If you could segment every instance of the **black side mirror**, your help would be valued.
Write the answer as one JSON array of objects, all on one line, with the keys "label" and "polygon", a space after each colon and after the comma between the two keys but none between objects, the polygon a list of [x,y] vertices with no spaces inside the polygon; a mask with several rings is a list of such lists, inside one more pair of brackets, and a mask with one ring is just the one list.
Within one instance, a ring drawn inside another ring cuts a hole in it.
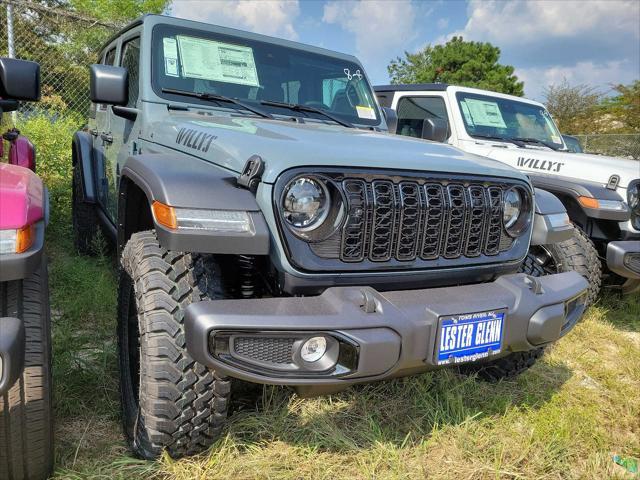
[{"label": "black side mirror", "polygon": [[34,62],[9,58],[0,58],[0,97],[6,100],[19,100],[36,101],[40,99],[40,67],[38,63]]},{"label": "black side mirror", "polygon": [[421,138],[438,142],[442,143],[447,141],[448,136],[448,123],[446,120],[438,118],[426,118],[423,123]]},{"label": "black side mirror", "polygon": [[388,107],[382,107],[383,114],[384,114],[388,129],[389,133],[395,134],[397,131],[398,120],[397,113],[392,109]]},{"label": "black side mirror", "polygon": [[94,64],[90,66],[90,100],[95,103],[122,106],[127,104],[128,98],[128,72],[126,68],[99,64]]}]

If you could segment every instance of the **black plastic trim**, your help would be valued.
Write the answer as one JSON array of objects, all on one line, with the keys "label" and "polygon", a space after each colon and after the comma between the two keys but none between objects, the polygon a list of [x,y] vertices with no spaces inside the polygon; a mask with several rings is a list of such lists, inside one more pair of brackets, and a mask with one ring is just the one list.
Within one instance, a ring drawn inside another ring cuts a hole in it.
[{"label": "black plastic trim", "polygon": [[574,199],[587,217],[606,220],[612,220],[620,222],[629,220],[630,216],[630,210],[618,212],[609,210],[588,208],[579,203],[578,197],[582,196],[604,200],[625,201],[617,192],[607,189],[604,185],[593,182],[583,181],[578,181],[573,178],[540,174],[535,174],[526,172],[534,186],[555,194],[562,194],[567,195]]}]

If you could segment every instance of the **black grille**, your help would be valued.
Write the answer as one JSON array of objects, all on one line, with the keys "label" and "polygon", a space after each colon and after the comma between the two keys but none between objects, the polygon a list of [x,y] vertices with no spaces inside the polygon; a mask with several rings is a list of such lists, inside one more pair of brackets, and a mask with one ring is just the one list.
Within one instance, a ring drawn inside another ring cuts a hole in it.
[{"label": "black grille", "polygon": [[293,346],[295,339],[291,338],[239,337],[234,338],[234,350],[237,355],[243,357],[256,361],[278,364],[289,364],[293,361],[292,356]]},{"label": "black grille", "polygon": [[494,256],[512,244],[503,232],[502,219],[502,187],[483,184],[464,184],[458,183],[398,181],[379,179],[369,181],[347,178],[341,183],[348,204],[347,217],[341,233],[340,259],[345,262],[359,262],[365,260],[384,262],[394,259],[399,261],[434,260],[439,258],[454,259],[462,257]]}]

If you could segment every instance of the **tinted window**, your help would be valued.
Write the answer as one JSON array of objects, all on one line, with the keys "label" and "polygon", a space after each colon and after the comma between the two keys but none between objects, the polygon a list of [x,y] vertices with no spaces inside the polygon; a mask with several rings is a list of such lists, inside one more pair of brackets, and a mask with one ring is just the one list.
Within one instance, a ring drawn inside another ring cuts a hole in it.
[{"label": "tinted window", "polygon": [[428,118],[437,118],[447,120],[447,112],[445,103],[442,97],[402,97],[399,101],[397,107],[398,124],[397,133],[401,135],[416,137],[421,137],[424,120]]},{"label": "tinted window", "polygon": [[139,94],[139,68],[140,46],[140,39],[136,38],[124,44],[122,57],[121,66],[127,68],[128,72],[128,83],[129,97],[127,106],[131,107],[135,107]]},{"label": "tinted window", "polygon": [[[326,120],[323,116],[307,112],[295,111],[271,105],[260,105],[261,101],[296,103],[324,110],[352,123],[374,125],[380,124],[379,112],[370,86],[360,65],[351,61],[298,48],[200,30],[190,29],[168,25],[158,25],[153,30],[152,63],[152,81],[155,93],[171,101],[212,104],[198,99],[162,91],[168,89],[227,96],[252,103],[273,114],[305,116]],[[223,108],[238,108],[228,103],[217,105]]]}]

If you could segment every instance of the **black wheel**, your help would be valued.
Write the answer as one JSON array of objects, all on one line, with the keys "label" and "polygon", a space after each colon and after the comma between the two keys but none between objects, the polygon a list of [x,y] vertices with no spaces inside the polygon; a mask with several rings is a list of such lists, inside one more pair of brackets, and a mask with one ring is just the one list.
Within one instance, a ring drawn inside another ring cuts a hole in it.
[{"label": "black wheel", "polygon": [[464,365],[459,368],[460,372],[464,374],[473,374],[477,373],[479,377],[487,381],[494,382],[504,379],[514,378],[532,367],[544,353],[544,348],[543,347],[525,352],[515,352],[499,359],[481,363]]},{"label": "black wheel", "polygon": [[74,245],[76,250],[83,255],[97,255],[98,251],[96,239],[99,230],[99,226],[94,206],[83,201],[83,191],[80,167],[76,164],[73,168],[72,189],[72,216]]},{"label": "black wheel", "polygon": [[0,397],[0,479],[24,480],[46,479],[51,472],[53,464],[52,388],[51,357],[50,314],[46,263],[42,262],[42,266],[26,279],[0,283],[0,316],[10,316],[22,319],[25,327],[25,367],[23,373],[9,391]]},{"label": "black wheel", "polygon": [[600,290],[602,278],[602,266],[596,249],[592,242],[580,228],[573,226],[573,237],[561,243],[542,246],[532,246],[519,271],[535,276],[540,276],[550,274],[566,272],[574,270],[581,274],[590,284],[587,292],[586,305],[591,305],[598,297]]},{"label": "black wheel", "polygon": [[211,256],[174,252],[162,249],[153,231],[133,234],[122,254],[122,269],[119,283],[118,332],[122,412],[124,432],[134,453],[145,459],[155,459],[165,450],[174,458],[199,453],[213,444],[220,436],[227,417],[231,387],[231,380],[193,361],[186,351],[183,323],[184,308],[195,300],[223,298],[223,292],[219,266]]}]

